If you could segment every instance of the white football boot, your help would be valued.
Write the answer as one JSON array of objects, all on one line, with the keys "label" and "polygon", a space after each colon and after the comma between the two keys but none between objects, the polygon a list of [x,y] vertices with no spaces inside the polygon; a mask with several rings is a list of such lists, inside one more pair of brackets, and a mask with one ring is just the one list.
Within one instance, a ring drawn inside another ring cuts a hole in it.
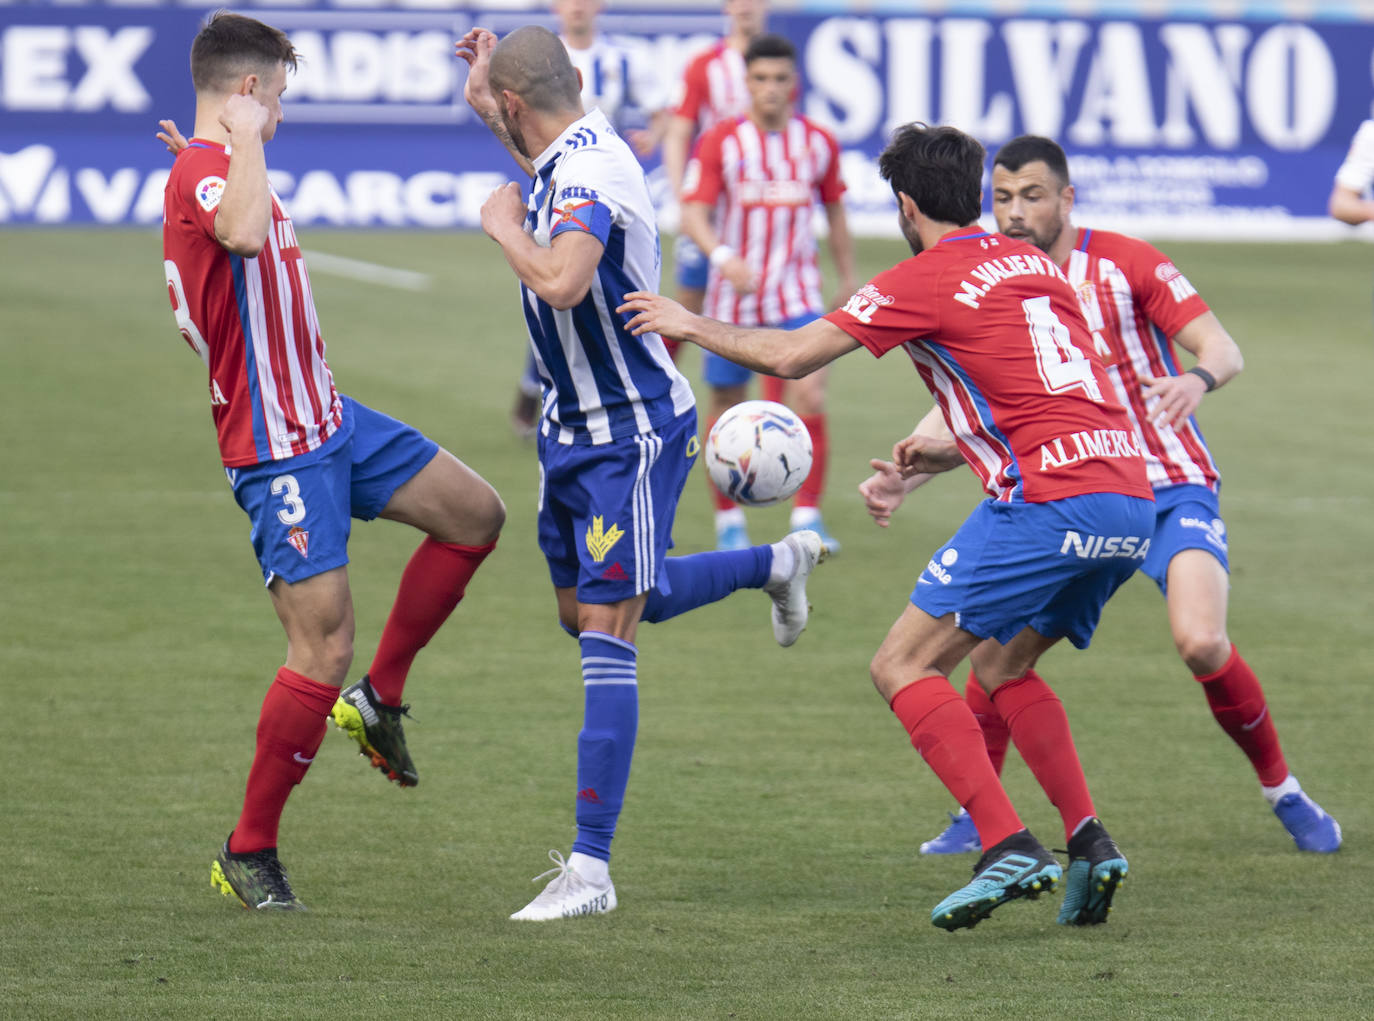
[{"label": "white football boot", "polygon": [[778,545],[787,545],[795,555],[791,573],[785,578],[765,585],[764,590],[772,599],[772,623],[774,636],[780,646],[787,647],[793,645],[807,624],[810,609],[806,595],[806,583],[814,568],[827,557],[827,550],[819,534],[811,530],[804,530],[787,534]]},{"label": "white football boot", "polygon": [[614,887],[607,874],[603,885],[588,881],[556,850],[549,850],[549,858],[555,863],[555,867],[533,878],[534,883],[553,875],[543,891],[521,910],[511,915],[510,919],[540,921],[607,913],[615,909],[617,902]]}]

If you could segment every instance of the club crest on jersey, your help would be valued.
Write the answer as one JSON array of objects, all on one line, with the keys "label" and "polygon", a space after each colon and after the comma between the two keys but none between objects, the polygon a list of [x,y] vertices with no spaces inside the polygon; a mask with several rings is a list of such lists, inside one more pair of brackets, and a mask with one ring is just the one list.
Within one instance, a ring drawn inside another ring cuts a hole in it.
[{"label": "club crest on jersey", "polygon": [[292,547],[304,558],[308,558],[308,543],[309,535],[308,531],[298,526],[294,526],[288,531],[287,540]]},{"label": "club crest on jersey", "polygon": [[220,203],[226,183],[224,178],[217,176],[208,176],[199,181],[195,189],[196,199],[200,206],[207,212],[215,209]]},{"label": "club crest on jersey", "polygon": [[882,294],[872,283],[865,285],[851,297],[842,310],[865,324],[870,324],[873,316],[879,307],[891,306],[895,301],[894,297]]},{"label": "club crest on jersey", "polygon": [[591,223],[578,215],[581,210],[588,209],[595,206],[594,200],[572,201],[557,210],[558,218],[553,227],[558,228],[570,224],[585,231],[591,232]]},{"label": "club crest on jersey", "polygon": [[609,552],[624,535],[624,531],[613,522],[608,529],[603,528],[603,516],[594,516],[591,523],[586,532],[585,539],[587,548],[596,563],[602,563]]}]

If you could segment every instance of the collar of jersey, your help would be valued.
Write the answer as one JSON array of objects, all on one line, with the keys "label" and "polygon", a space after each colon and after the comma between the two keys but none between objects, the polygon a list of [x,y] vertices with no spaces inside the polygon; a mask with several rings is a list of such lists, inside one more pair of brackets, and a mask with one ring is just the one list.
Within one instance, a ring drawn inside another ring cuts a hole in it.
[{"label": "collar of jersey", "polygon": [[187,144],[188,148],[192,147],[210,149],[210,150],[228,152],[228,146],[223,144],[196,137],[192,137]]},{"label": "collar of jersey", "polygon": [[937,243],[943,243],[953,241],[959,241],[983,238],[991,236],[990,232],[985,230],[980,227],[959,228],[958,231],[969,231],[969,233],[961,233],[955,232],[941,237]]},{"label": "collar of jersey", "polygon": [[581,129],[585,128],[598,135],[602,133],[613,134],[613,130],[608,120],[599,108],[594,109],[569,125],[562,134],[531,162],[537,173],[567,149],[566,142]]}]

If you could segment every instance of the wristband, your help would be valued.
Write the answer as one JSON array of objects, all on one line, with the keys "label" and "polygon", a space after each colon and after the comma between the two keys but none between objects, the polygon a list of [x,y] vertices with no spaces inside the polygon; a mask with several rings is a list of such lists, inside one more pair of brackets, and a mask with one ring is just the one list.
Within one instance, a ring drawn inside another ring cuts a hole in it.
[{"label": "wristband", "polygon": [[709,256],[709,263],[711,267],[718,269],[726,262],[735,256],[735,250],[726,244],[720,244],[713,249]]},{"label": "wristband", "polygon": [[1207,393],[1215,390],[1217,386],[1216,378],[1209,372],[1199,366],[1195,366],[1185,371],[1196,376],[1204,381]]}]

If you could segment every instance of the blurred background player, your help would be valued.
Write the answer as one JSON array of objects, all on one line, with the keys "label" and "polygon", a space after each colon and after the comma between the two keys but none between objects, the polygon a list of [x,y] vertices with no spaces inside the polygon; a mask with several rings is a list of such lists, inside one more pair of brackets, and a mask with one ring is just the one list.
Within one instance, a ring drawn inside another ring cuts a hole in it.
[{"label": "blurred background player", "polygon": [[[759,371],[797,379],[860,347],[879,357],[898,348],[909,357],[938,405],[915,432],[894,446],[894,461],[903,474],[945,471],[967,461],[989,493],[950,540],[933,554],[870,665],[870,676],[927,764],[973,818],[984,851],[969,883],[936,904],[931,924],[950,930],[974,926],[1004,902],[1052,889],[1064,872],[1057,861],[1024,827],[993,768],[977,722],[947,678],[967,655],[995,697],[1019,750],[1061,814],[1070,862],[1060,924],[1103,923],[1129,865],[1097,816],[1062,705],[1033,668],[1041,655],[1064,637],[1081,649],[1088,645],[1106,600],[1136,569],[1154,521],[1150,484],[1125,411],[1116,401],[1071,287],[1029,244],[988,233],[978,226],[985,152],[977,140],[954,128],[910,124],[898,129],[878,162],[900,208],[899,224],[914,256],[871,279],[840,309],[795,330],[744,328],[695,315],[649,291],[626,295],[631,329],[676,336]],[[1111,555],[1079,556],[1065,548],[1065,535],[1118,537]]]},{"label": "blurred background player", "polygon": [[1374,183],[1374,120],[1365,120],[1353,136],[1346,158],[1338,169],[1328,204],[1330,216],[1354,226],[1374,219],[1374,202],[1369,195],[1370,188]]},{"label": "blurred background player", "polygon": [[[1301,851],[1334,852],[1341,844],[1341,827],[1306,795],[1288,768],[1260,682],[1227,636],[1228,568],[1226,528],[1219,514],[1219,474],[1193,416],[1204,394],[1225,384],[1243,369],[1240,350],[1213,312],[1166,256],[1144,241],[1114,233],[1072,227],[1074,193],[1064,152],[1054,140],[1024,135],[1005,144],[995,156],[992,182],[994,215],[1003,234],[1034,244],[1064,270],[1076,290],[1095,343],[1146,453],[1158,519],[1143,570],[1163,592],[1175,647],[1199,684],[1218,725],[1248,757],[1270,806]],[[1000,770],[1007,750],[1007,729],[997,707],[972,673],[964,693],[983,729],[992,763]],[[884,522],[905,493],[925,479],[898,483],[890,470],[882,469],[864,487],[870,510]],[[966,813],[960,812],[942,834],[921,846],[922,853],[938,854],[977,850],[977,837]],[[1195,356],[1196,366],[1180,372],[1175,345]]]},{"label": "blurred background player", "polygon": [[[405,786],[418,782],[402,735],[400,697],[412,660],[462,599],[467,582],[493,547],[506,513],[496,492],[474,472],[414,429],[336,393],[294,226],[269,185],[263,148],[282,119],[281,96],[298,57],[284,33],[250,18],[220,12],[213,15],[192,43],[191,70],[197,99],[194,136],[180,149],[166,186],[163,238],[167,279],[178,328],[209,369],[209,395],[221,456],[235,499],[252,520],[251,536],[271,600],[288,638],[287,657],[263,700],[241,816],[211,867],[212,886],[253,908],[300,909],[276,853],[279,821],[290,791],[306,776],[332,713],[358,716],[354,736],[376,765]],[[340,693],[353,657],[354,616],[346,566],[351,517],[402,521],[428,533],[407,566],[368,678]],[[168,146],[185,141],[166,121]]]},{"label": "blurred background player", "polygon": [[[838,144],[831,133],[793,110],[798,79],[795,47],[782,36],[766,34],[754,37],[744,55],[750,104],[747,113],[720,121],[699,139],[687,172],[681,208],[681,232],[709,255],[710,272],[704,312],[714,319],[746,326],[799,327],[841,303],[855,290],[854,249],[843,206]],[[828,438],[824,399],[828,366],[804,378],[786,382],[771,376],[762,377],[762,397],[788,404],[808,427],[813,443],[813,469],[795,497],[790,527],[817,531],[832,556],[840,546],[823,524],[820,508],[827,464]],[[706,431],[726,409],[745,399],[752,372],[707,351],[703,353],[703,375],[712,392]],[[749,545],[744,512],[713,486],[717,549],[742,549]],[[829,244],[838,275],[838,300],[824,305],[812,219],[818,203],[823,207],[829,226]]]},{"label": "blurred background player", "polygon": [[[599,109],[642,158],[652,153],[667,123],[667,88],[648,58],[615,44],[598,30],[597,19],[606,6],[603,0],[552,0],[551,7],[559,22],[559,37],[582,81],[581,95],[584,111]],[[512,427],[521,437],[533,437],[542,394],[532,352],[528,357],[512,409]]]},{"label": "blurred background player", "polygon": [[599,110],[583,112],[575,71],[554,34],[531,25],[499,41],[487,29],[472,29],[457,46],[469,69],[464,97],[532,179],[528,196],[513,182],[493,192],[481,209],[482,228],[497,242],[520,283],[520,299],[546,396],[538,430],[540,547],[548,564],[562,627],[579,640],[584,696],[583,727],[578,739],[575,811],[577,835],[567,860],[555,849],[548,885],[512,919],[542,921],[609,912],[618,905],[609,870],[610,849],[627,788],[638,720],[637,624],[668,619],[744,588],[761,588],[771,596],[774,638],[785,647],[795,642],[807,621],[806,580],[826,552],[816,532],[797,532],[770,546],[668,558],[676,507],[699,450],[694,395],[656,335],[631,335],[616,307],[626,292],[659,287],[660,255],[655,213],[642,167]]},{"label": "blurred background player", "polygon": [[[725,37],[689,62],[678,86],[678,96],[663,133],[663,165],[676,200],[681,204],[685,174],[694,138],[720,121],[746,114],[750,103],[743,55],[752,39],[764,31],[767,14],[767,0],[726,0],[722,7],[728,23]],[[677,298],[689,311],[702,312],[709,271],[707,255],[680,230],[675,245]],[[667,340],[670,352],[676,349],[676,341]]]}]

